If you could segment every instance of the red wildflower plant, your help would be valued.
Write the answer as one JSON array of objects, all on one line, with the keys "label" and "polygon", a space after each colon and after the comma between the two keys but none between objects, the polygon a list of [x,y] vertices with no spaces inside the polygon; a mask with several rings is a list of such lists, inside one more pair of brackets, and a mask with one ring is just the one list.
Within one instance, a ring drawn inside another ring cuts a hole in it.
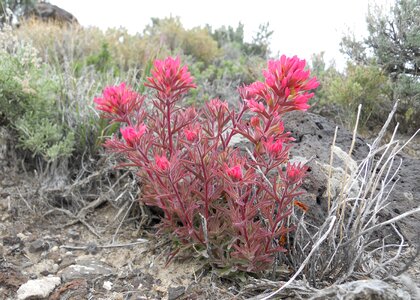
[{"label": "red wildflower plant", "polygon": [[[159,207],[163,212],[162,222],[158,225],[160,234],[169,233],[179,243],[205,251],[213,264],[224,267],[229,266],[249,272],[257,272],[270,268],[278,253],[287,251],[283,239],[294,228],[288,219],[295,205],[306,211],[307,207],[295,199],[301,194],[299,189],[306,171],[305,165],[287,163],[292,137],[284,129],[282,117],[287,111],[307,109],[307,101],[312,95],[309,91],[317,86],[316,79],[309,77],[309,71],[305,71],[305,62],[295,57],[289,58],[282,56],[280,60],[270,61],[264,74],[265,82],[257,82],[239,89],[242,100],[237,110],[230,108],[227,102],[217,99],[210,100],[200,109],[184,108],[177,106],[187,92],[195,86],[186,66],[181,65],[179,58],[170,58],[155,61],[151,76],[145,85],[155,91],[151,103],[153,108],[149,110],[143,103],[145,98],[124,85],[106,88],[102,97],[94,100],[104,117],[121,123],[121,137],[115,135],[104,143],[106,148],[121,155],[124,166],[138,167],[137,175],[143,186],[140,200],[146,204]],[[250,142],[249,151],[241,151],[233,145],[232,138],[238,134]]]}]

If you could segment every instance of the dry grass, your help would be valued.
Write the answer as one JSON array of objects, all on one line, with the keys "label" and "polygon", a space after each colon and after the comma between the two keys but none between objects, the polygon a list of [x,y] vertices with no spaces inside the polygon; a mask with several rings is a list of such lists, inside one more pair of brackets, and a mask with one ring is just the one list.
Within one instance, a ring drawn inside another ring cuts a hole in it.
[{"label": "dry grass", "polygon": [[[289,295],[295,290],[307,293],[313,293],[313,288],[337,285],[353,280],[369,278],[395,280],[406,267],[402,269],[391,268],[393,264],[404,256],[412,255],[412,249],[394,224],[398,221],[411,215],[420,212],[420,207],[403,213],[389,220],[383,220],[379,214],[391,203],[390,195],[395,185],[398,181],[398,172],[402,161],[396,157],[411,139],[402,145],[394,138],[398,128],[397,124],[390,141],[384,142],[384,136],[397,107],[396,103],[385,124],[370,147],[368,155],[354,169],[350,168],[351,162],[347,162],[342,168],[346,170],[347,176],[343,176],[340,193],[334,197],[329,196],[330,202],[329,211],[324,223],[319,227],[308,224],[303,218],[292,215],[298,225],[288,258],[296,271],[289,281],[277,284],[278,289],[273,292],[262,295],[254,299],[269,299],[275,295],[284,294],[287,289]],[[386,226],[391,227],[394,232],[393,236],[382,236]],[[295,281],[298,277],[303,280],[297,289]],[[350,161],[353,143],[347,156]],[[352,139],[356,139],[356,130]],[[331,151],[335,151],[333,143]],[[396,236],[400,242],[395,242]],[[412,138],[418,134],[418,130]]]},{"label": "dry grass", "polygon": [[126,71],[132,68],[139,68],[145,65],[152,56],[158,51],[159,47],[150,43],[138,36],[131,35],[124,29],[110,29],[105,32],[95,27],[82,27],[77,25],[65,26],[52,22],[47,23],[35,20],[30,20],[23,23],[15,32],[17,39],[23,41],[29,42],[32,46],[38,50],[43,61],[47,62],[53,65],[60,66],[65,62],[69,62],[74,63],[79,62],[83,63],[88,58],[101,52],[102,47],[105,43],[109,48],[114,63],[118,69]]}]

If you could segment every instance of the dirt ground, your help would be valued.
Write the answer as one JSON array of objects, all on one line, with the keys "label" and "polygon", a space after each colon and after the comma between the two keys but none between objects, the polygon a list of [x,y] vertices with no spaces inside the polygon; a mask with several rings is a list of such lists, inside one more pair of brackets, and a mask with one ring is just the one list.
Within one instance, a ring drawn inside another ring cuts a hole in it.
[{"label": "dirt ground", "polygon": [[[64,280],[47,299],[230,299],[237,293],[235,285],[230,286],[228,280],[224,282],[208,272],[202,261],[192,259],[181,261],[176,260],[167,265],[167,256],[170,252],[169,243],[154,236],[153,230],[147,231],[137,229],[135,220],[123,223],[113,221],[119,210],[107,204],[94,210],[89,216],[89,224],[97,236],[83,224],[78,223],[67,226],[71,219],[65,214],[57,212],[44,216],[39,212],[32,212],[21,206],[23,202],[28,202],[32,199],[15,199],[10,196],[18,189],[25,198],[24,181],[16,178],[12,185],[0,188],[0,234],[1,238],[0,251],[0,299],[16,299],[16,292],[21,285],[30,279],[42,278],[49,275],[59,276]],[[86,266],[88,270],[85,275],[83,270],[78,270],[76,266]],[[19,206],[12,202],[19,201]]]}]

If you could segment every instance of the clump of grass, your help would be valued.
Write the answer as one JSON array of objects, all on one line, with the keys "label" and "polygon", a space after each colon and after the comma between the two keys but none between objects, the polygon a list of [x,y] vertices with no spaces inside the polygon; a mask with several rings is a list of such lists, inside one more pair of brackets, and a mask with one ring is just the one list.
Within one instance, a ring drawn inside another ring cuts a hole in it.
[{"label": "clump of grass", "polygon": [[[400,268],[395,268],[395,262],[403,257],[412,255],[412,250],[396,225],[399,220],[420,212],[420,206],[388,220],[381,219],[381,214],[392,200],[390,196],[398,180],[398,172],[401,166],[402,162],[398,155],[402,150],[418,133],[420,129],[406,142],[402,145],[395,137],[398,127],[398,123],[389,141],[385,142],[384,137],[398,106],[396,102],[384,125],[371,145],[369,153],[354,169],[347,167],[351,163],[345,162],[343,167],[348,175],[343,177],[339,193],[333,197],[329,194],[329,209],[325,220],[321,226],[317,227],[306,222],[303,218],[296,215],[292,215],[295,221],[299,221],[296,231],[290,241],[290,250],[287,260],[296,271],[294,275],[279,288],[275,288],[272,281],[259,281],[255,286],[261,285],[275,291],[258,296],[254,299],[268,299],[278,294],[289,295],[295,291],[299,294],[313,295],[319,287],[342,284],[351,280],[371,278],[376,279],[388,279],[400,282],[397,276],[410,265]],[[356,124],[353,137],[353,142],[348,153],[348,159],[351,160],[351,155],[356,137],[357,126]],[[392,228],[395,234],[383,236],[387,226]],[[296,283],[298,277],[303,279]],[[334,141],[331,150],[334,151]],[[395,242],[396,237],[400,242]],[[359,117],[361,109],[359,105]]]}]

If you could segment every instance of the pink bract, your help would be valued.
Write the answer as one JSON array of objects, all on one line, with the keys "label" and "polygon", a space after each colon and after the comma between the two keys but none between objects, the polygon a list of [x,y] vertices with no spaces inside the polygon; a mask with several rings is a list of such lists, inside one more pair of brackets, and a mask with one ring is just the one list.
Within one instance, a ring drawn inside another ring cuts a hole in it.
[{"label": "pink bract", "polygon": [[185,93],[190,89],[197,87],[193,82],[193,78],[188,71],[188,66],[181,66],[179,57],[175,58],[169,57],[164,60],[157,60],[154,62],[154,66],[151,72],[152,76],[147,78],[148,82],[144,85],[155,89],[161,93],[162,97],[175,96],[179,96]]}]

